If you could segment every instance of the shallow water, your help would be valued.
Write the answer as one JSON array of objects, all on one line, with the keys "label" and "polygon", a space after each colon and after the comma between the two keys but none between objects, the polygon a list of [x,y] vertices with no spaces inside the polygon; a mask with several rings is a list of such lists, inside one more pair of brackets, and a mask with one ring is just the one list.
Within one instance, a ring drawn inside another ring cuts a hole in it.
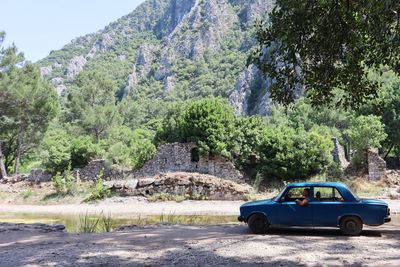
[{"label": "shallow water", "polygon": [[141,225],[139,226],[155,224],[176,224],[199,225],[208,225],[223,224],[238,223],[237,216],[215,216],[193,215],[181,215],[167,214],[144,216],[112,217],[106,214],[67,214],[43,214],[21,213],[0,213],[0,222],[17,223],[41,223],[54,225],[55,224],[63,224],[68,232],[73,233],[85,232],[84,227],[87,226],[95,226],[95,232],[105,232],[104,225],[104,221],[110,224],[112,229],[115,229],[124,225]]},{"label": "shallow water", "polygon": [[[85,232],[84,227],[95,227],[95,232],[105,232],[104,224],[104,220],[110,224],[112,230],[124,225],[137,225],[141,226],[161,223],[162,224],[176,224],[199,225],[204,225],[227,224],[238,223],[237,216],[216,216],[194,215],[185,215],[163,214],[155,216],[137,216],[121,217],[121,216],[113,218],[109,215],[105,214],[81,214],[77,215],[53,214],[12,213],[0,213],[0,222],[19,223],[41,223],[54,225],[55,224],[61,224],[65,225],[67,231],[71,233],[76,233]],[[392,225],[400,226],[400,214],[391,214],[392,220],[389,224]]]}]

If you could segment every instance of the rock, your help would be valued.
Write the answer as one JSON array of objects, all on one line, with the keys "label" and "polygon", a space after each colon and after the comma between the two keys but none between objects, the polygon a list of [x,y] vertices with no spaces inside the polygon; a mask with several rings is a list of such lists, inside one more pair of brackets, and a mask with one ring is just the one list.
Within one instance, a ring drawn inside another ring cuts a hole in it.
[{"label": "rock", "polygon": [[56,89],[57,94],[60,96],[64,93],[67,88],[66,87],[64,84],[64,79],[60,77],[56,77],[51,80],[51,83]]},{"label": "rock", "polygon": [[41,67],[40,69],[40,73],[42,78],[45,78],[51,75],[53,70],[52,67],[53,66],[49,66],[45,67]]},{"label": "rock", "polygon": [[[218,51],[224,39],[231,31],[234,24],[238,22],[238,18],[231,10],[229,3],[225,0],[209,0],[207,1],[197,2],[182,18],[174,30],[167,38],[167,48],[172,48],[179,56],[187,58],[196,59],[201,58],[207,48],[214,51]],[[193,0],[191,1],[183,1],[190,3],[194,2]]]},{"label": "rock", "polygon": [[87,62],[87,61],[82,55],[80,56],[76,56],[72,58],[65,73],[67,76],[72,78],[78,75],[83,69]]},{"label": "rock", "polygon": [[113,189],[125,189],[132,190],[136,189],[136,188],[138,184],[138,179],[128,179],[126,180],[119,180],[105,181],[103,184],[107,186],[108,188]]},{"label": "rock", "polygon": [[275,5],[275,1],[273,0],[267,0],[269,1],[261,0],[247,0],[243,1],[238,1],[244,8],[240,11],[239,16],[242,23],[245,23],[249,25],[257,18],[264,16],[265,13],[271,11]]},{"label": "rock", "polygon": [[157,175],[152,178],[140,179],[136,190],[130,192],[124,189],[116,190],[124,193],[128,195],[142,195],[147,196],[155,194],[162,194],[160,193],[168,194],[179,195],[195,199],[201,198],[213,200],[241,200],[245,199],[245,195],[250,193],[252,189],[248,184],[240,184],[213,176],[199,173],[192,173],[176,172],[174,173],[165,173]]},{"label": "rock", "polygon": [[27,224],[4,223],[0,223],[0,232],[22,231],[33,232],[39,232],[43,233],[54,232],[61,232],[65,230],[65,226],[60,224],[52,225],[45,224],[41,223]]},{"label": "rock", "polygon": [[[162,19],[157,26],[156,29],[160,32],[167,35],[173,32],[176,28],[193,8],[197,1],[195,0],[171,0],[168,7]],[[166,24],[167,28],[165,29]]]},{"label": "rock", "polygon": [[30,173],[25,180],[39,183],[42,182],[47,182],[51,181],[52,177],[52,174],[46,172],[40,169],[32,169]]},{"label": "rock", "polygon": [[145,178],[143,179],[139,179],[138,184],[139,188],[140,187],[148,186],[154,184],[156,180],[153,178]]},{"label": "rock", "polygon": [[269,83],[263,76],[262,72],[253,64],[249,66],[242,72],[240,74],[233,91],[229,97],[229,101],[233,107],[236,114],[239,115],[255,115],[253,114],[267,115],[271,114],[272,106],[273,106],[268,89]]},{"label": "rock", "polygon": [[55,224],[57,225],[53,225],[53,229],[56,231],[63,231],[67,228],[63,225],[61,224]]}]

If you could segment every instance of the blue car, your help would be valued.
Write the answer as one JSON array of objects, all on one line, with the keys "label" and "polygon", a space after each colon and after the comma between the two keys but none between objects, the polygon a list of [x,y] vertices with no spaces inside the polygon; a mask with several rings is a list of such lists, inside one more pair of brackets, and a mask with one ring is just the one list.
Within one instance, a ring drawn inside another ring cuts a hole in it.
[{"label": "blue car", "polygon": [[297,183],[289,184],[276,198],[245,203],[240,208],[240,212],[239,221],[246,222],[253,233],[258,234],[266,234],[270,226],[339,227],[342,233],[346,235],[359,235],[362,231],[363,225],[378,226],[390,221],[390,210],[387,203],[380,200],[358,198],[344,183],[330,182],[309,182],[305,183]]}]

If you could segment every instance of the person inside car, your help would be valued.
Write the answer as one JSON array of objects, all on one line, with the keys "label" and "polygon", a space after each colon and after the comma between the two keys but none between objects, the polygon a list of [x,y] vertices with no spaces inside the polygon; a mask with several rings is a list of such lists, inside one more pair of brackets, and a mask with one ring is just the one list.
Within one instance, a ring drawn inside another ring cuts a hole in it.
[{"label": "person inside car", "polygon": [[309,198],[310,189],[309,188],[305,188],[303,191],[303,193],[304,199],[302,200],[296,199],[295,203],[296,202],[299,206],[307,206],[309,202],[310,199]]}]

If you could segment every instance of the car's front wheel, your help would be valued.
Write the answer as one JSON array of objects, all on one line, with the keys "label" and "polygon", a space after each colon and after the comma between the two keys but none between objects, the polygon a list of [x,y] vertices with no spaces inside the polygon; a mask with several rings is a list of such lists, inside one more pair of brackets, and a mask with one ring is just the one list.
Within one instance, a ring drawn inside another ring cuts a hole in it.
[{"label": "car's front wheel", "polygon": [[267,219],[264,215],[260,214],[253,214],[248,221],[248,223],[249,227],[254,234],[266,234],[269,228],[269,224]]},{"label": "car's front wheel", "polygon": [[344,217],[340,222],[340,229],[343,234],[351,236],[356,236],[361,234],[363,228],[363,224],[361,220],[357,217],[353,216],[347,216],[349,217]]}]

